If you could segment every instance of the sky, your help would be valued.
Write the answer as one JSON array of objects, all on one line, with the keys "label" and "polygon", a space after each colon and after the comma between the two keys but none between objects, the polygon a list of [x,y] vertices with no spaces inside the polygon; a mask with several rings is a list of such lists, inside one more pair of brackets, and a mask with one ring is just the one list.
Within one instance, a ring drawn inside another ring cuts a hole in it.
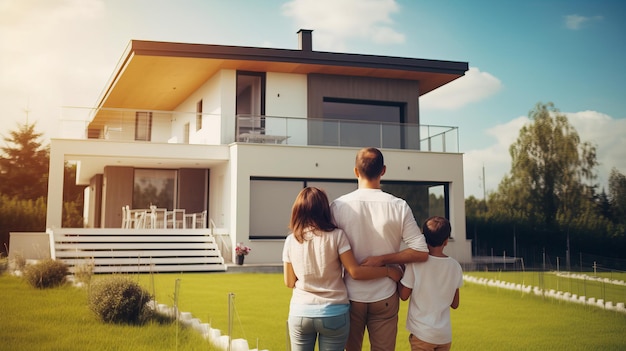
[{"label": "sky", "polygon": [[510,172],[511,160],[508,150],[518,137],[520,128],[529,122],[528,114],[539,103],[552,102],[576,129],[582,141],[596,146],[599,165],[597,169],[599,187],[608,189],[608,176],[612,168],[626,174],[626,18],[626,2],[619,0],[578,1],[574,0],[536,0],[514,1],[486,0],[450,0],[432,1],[410,0],[102,0],[0,0],[0,135],[5,137],[21,123],[36,123],[36,129],[44,134],[43,141],[62,136],[61,117],[65,107],[94,107],[131,39],[210,44],[298,49],[297,30],[313,29],[313,50],[468,62],[469,69],[465,76],[420,98],[420,120],[422,124],[459,127],[459,151],[464,154],[465,195],[480,198],[496,190],[503,177]]}]

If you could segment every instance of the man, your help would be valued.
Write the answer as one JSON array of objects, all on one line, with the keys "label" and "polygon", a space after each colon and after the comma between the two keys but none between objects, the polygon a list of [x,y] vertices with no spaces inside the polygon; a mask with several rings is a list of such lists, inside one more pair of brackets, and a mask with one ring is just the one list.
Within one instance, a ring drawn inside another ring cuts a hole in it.
[{"label": "man", "polygon": [[[335,200],[331,205],[331,211],[338,227],[343,229],[348,237],[357,261],[369,266],[380,266],[390,264],[400,264],[425,261],[428,257],[428,250],[424,237],[417,224],[410,208],[404,200],[382,191],[380,185],[381,179],[386,170],[382,153],[377,148],[364,148],[358,152],[354,171],[358,181],[358,189]],[[361,350],[365,328],[367,327],[372,351],[385,351],[394,350],[397,332],[399,301],[397,286],[392,280],[387,278],[357,281],[346,275],[345,280],[351,305],[350,335],[346,347],[347,351]],[[402,241],[408,247],[400,252]]]}]

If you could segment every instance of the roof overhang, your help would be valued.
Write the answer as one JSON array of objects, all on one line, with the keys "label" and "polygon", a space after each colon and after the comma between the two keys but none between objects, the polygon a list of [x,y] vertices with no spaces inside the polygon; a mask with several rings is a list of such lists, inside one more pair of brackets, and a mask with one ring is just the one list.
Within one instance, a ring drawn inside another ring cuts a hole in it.
[{"label": "roof overhang", "polygon": [[110,82],[106,87],[98,103],[97,108],[120,108],[171,111],[181,104],[186,98],[219,70],[230,69],[250,71],[307,74],[324,74],[401,79],[419,81],[421,96],[464,75],[468,68],[468,62],[443,61],[382,56],[281,49],[146,41],[131,40]]}]

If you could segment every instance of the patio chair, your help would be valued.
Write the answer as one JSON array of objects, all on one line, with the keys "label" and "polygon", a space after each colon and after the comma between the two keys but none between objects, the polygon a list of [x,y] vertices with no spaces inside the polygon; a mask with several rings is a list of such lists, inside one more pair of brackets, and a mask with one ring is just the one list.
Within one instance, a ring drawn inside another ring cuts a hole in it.
[{"label": "patio chair", "polygon": [[125,229],[133,228],[135,224],[135,219],[132,214],[129,205],[124,205],[126,206],[122,206],[122,223],[121,227]]},{"label": "patio chair", "polygon": [[137,229],[143,229],[147,227],[148,214],[146,210],[141,210],[134,212],[134,228]]},{"label": "patio chair", "polygon": [[186,228],[185,211],[185,209],[175,209],[172,211],[167,212],[167,228],[179,229],[183,228],[184,229]]},{"label": "patio chair", "polygon": [[167,228],[167,209],[165,208],[156,208],[152,210],[151,217],[151,227],[154,228],[160,229]]},{"label": "patio chair", "polygon": [[205,210],[200,213],[198,213],[194,214],[194,228],[201,228],[203,229],[207,227],[206,224],[207,210]]}]

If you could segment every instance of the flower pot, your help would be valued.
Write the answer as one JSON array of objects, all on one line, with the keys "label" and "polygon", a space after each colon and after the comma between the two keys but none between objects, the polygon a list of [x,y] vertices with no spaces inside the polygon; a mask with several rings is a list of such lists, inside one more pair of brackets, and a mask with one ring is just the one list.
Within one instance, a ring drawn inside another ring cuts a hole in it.
[{"label": "flower pot", "polygon": [[237,264],[239,265],[243,265],[245,256],[243,255],[238,255],[237,258]]}]

